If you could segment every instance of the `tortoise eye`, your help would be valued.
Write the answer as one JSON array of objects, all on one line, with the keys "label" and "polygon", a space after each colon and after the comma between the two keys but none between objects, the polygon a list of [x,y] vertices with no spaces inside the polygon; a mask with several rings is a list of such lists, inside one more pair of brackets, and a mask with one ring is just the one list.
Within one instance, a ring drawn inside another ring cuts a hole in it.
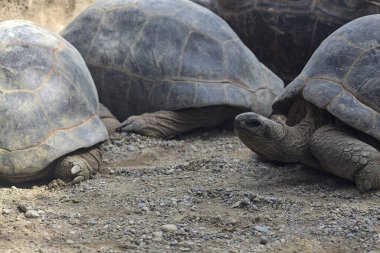
[{"label": "tortoise eye", "polygon": [[247,126],[253,127],[257,127],[261,125],[260,121],[256,119],[250,119],[245,122]]}]

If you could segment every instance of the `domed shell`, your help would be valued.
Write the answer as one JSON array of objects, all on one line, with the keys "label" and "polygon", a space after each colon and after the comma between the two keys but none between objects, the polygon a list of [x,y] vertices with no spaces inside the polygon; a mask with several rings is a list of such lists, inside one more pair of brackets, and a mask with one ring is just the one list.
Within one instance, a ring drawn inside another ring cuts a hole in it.
[{"label": "domed shell", "polygon": [[41,173],[56,159],[78,149],[92,146],[106,139],[107,132],[98,115],[98,101],[97,92],[90,74],[78,51],[62,38],[29,22],[23,21],[5,21],[0,23],[0,115],[0,180],[32,178]]},{"label": "domed shell", "polygon": [[315,52],[299,76],[290,84],[286,88],[282,94],[276,98],[272,107],[276,111],[286,112],[296,96],[302,94],[305,99],[319,107],[327,109],[330,113],[347,124],[380,140],[380,31],[379,27],[380,21],[380,13],[359,18],[345,25],[336,31],[325,40]]},{"label": "domed shell", "polygon": [[227,21],[227,22],[257,57],[261,61],[283,79],[287,81],[293,80],[301,71],[315,50],[325,38],[343,25],[357,18],[367,15],[380,13],[380,6],[376,1],[358,0],[281,0],[274,1],[272,0],[191,0],[210,9]]},{"label": "domed shell", "polygon": [[99,1],[81,13],[61,34],[65,38],[77,48],[84,58],[92,74],[101,100],[121,121],[132,115],[161,110],[173,110],[221,105],[230,105],[268,115],[271,111],[271,102],[283,87],[282,81],[263,65],[255,57],[226,23],[222,19],[205,8],[186,0],[109,0]]}]

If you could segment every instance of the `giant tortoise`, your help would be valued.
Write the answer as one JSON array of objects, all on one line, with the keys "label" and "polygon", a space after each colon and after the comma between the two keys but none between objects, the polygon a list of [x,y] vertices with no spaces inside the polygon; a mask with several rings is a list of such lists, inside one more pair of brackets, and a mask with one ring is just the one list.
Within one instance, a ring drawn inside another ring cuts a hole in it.
[{"label": "giant tortoise", "polygon": [[22,182],[36,180],[46,176],[51,175],[76,183],[89,178],[90,174],[101,167],[101,153],[97,145],[108,138],[107,131],[98,114],[98,100],[96,88],[85,63],[76,49],[61,37],[26,21],[9,20],[0,23],[0,129],[0,181],[11,182]]},{"label": "giant tortoise", "polygon": [[380,13],[380,1],[376,0],[297,0],[193,0],[193,1],[207,7],[226,20],[247,46],[253,51],[260,61],[261,61],[283,79],[287,81],[293,80],[300,72],[314,51],[326,37],[341,26],[354,19],[366,15]]},{"label": "giant tortoise", "polygon": [[77,48],[87,63],[98,90],[100,101],[120,120],[126,120],[121,124],[121,129],[134,131],[146,135],[160,137],[169,137],[196,128],[214,127],[234,118],[239,113],[251,110],[264,115],[270,115],[272,99],[283,89],[283,82],[259,61],[241,41],[225,21],[207,9],[187,0],[101,0],[92,5],[83,12],[60,33]]},{"label": "giant tortoise", "polygon": [[355,181],[360,192],[380,188],[380,154],[379,150],[380,126],[380,14],[359,18],[343,26],[327,38],[316,51],[299,76],[287,86],[283,93],[275,99],[273,106],[274,111],[287,114],[287,123],[276,122],[253,113],[241,114],[235,118],[235,131],[242,141],[251,149],[264,158],[285,162],[301,162],[312,167],[321,168],[343,178]]}]

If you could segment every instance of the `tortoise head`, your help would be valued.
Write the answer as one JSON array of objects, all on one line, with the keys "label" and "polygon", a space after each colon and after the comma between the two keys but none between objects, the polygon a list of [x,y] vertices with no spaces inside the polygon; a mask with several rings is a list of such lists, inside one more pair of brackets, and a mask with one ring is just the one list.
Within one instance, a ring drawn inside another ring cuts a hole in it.
[{"label": "tortoise head", "polygon": [[264,117],[252,112],[247,112],[249,113],[244,113],[237,116],[234,121],[234,126],[236,135],[240,138],[242,142],[252,150],[262,156],[269,159],[273,159],[273,151],[277,145],[281,142],[285,134],[285,130],[282,124]]}]

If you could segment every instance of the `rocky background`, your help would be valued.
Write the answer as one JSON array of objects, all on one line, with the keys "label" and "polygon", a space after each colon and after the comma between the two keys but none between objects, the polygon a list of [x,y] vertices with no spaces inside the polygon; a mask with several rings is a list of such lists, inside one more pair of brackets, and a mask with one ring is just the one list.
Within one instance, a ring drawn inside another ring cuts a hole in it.
[{"label": "rocky background", "polygon": [[[288,165],[271,163],[261,160],[235,137],[233,132],[220,130],[206,131],[193,132],[170,140],[153,139],[133,134],[115,134],[107,144],[103,144],[105,168],[90,181],[67,188],[48,187],[46,182],[30,185],[1,186],[0,191],[0,252],[186,252],[380,252],[380,192],[359,194],[353,184],[322,172],[309,169],[297,164]],[[0,0],[0,19],[14,18],[31,20],[54,31],[59,31],[82,9],[93,0],[50,0],[8,1]]]}]

